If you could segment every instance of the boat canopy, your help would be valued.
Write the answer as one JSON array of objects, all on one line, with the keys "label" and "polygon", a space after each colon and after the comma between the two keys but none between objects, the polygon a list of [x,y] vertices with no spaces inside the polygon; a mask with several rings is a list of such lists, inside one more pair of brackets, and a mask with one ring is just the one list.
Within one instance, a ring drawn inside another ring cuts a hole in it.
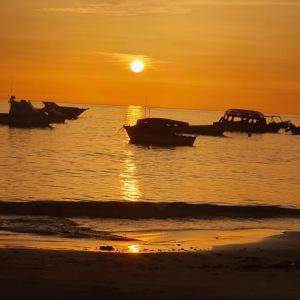
[{"label": "boat canopy", "polygon": [[254,119],[261,120],[265,119],[265,118],[264,114],[258,111],[249,110],[239,109],[230,109],[225,112],[225,116],[230,117],[238,117],[242,119]]},{"label": "boat canopy", "polygon": [[137,121],[137,125],[140,126],[144,125],[157,126],[165,126],[174,127],[185,126],[189,126],[189,123],[175,120],[163,118],[143,118],[145,119],[140,119]]},{"label": "boat canopy", "polygon": [[11,97],[10,102],[10,109],[9,114],[15,116],[21,116],[28,115],[32,115],[37,113],[37,111],[33,106],[30,101],[23,100],[17,101],[15,101],[15,97]]}]

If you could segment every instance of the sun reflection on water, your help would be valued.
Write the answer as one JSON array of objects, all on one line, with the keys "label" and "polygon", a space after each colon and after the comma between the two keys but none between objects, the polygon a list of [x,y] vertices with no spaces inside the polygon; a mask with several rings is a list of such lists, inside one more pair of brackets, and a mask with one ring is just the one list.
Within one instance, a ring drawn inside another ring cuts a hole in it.
[{"label": "sun reflection on water", "polygon": [[[121,188],[124,200],[131,201],[137,201],[141,198],[141,194],[138,183],[136,173],[136,167],[134,153],[131,149],[125,149],[125,153],[124,166],[123,172],[120,174]],[[132,105],[128,107],[126,118],[126,123],[131,125],[135,124],[137,119],[141,118],[143,113],[142,107],[138,106],[132,106]]]},{"label": "sun reflection on water", "polygon": [[134,156],[131,150],[127,150],[125,154],[126,154],[126,158],[124,162],[124,169],[123,173],[120,174],[121,180],[121,188],[123,195],[123,199],[129,201],[136,201],[140,199],[141,195],[141,194],[136,177],[136,166],[134,160]]},{"label": "sun reflection on water", "polygon": [[140,106],[129,105],[127,110],[126,117],[126,124],[130,125],[134,125],[139,118],[143,118],[142,117],[144,113],[143,108]]}]

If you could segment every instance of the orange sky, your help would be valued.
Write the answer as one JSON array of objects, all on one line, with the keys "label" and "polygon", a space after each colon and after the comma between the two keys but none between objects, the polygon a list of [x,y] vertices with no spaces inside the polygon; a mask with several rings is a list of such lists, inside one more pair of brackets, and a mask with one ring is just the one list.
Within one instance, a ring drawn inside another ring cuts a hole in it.
[{"label": "orange sky", "polygon": [[[0,99],[7,99],[12,86],[17,97],[37,100],[48,99],[66,102],[126,104],[135,104],[152,106],[185,107],[223,110],[232,107],[255,109],[267,112],[294,113],[300,114],[300,0],[129,0],[125,1],[115,0],[90,1],[86,0],[1,0],[0,23]],[[146,64],[145,71],[139,75],[129,71],[129,62],[136,57],[144,59]]]}]

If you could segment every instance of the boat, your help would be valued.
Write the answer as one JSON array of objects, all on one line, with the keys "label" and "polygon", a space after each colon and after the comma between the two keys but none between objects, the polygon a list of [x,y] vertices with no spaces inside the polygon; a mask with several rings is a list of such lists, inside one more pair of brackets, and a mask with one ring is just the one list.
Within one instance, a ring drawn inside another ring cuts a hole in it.
[{"label": "boat", "polygon": [[190,125],[183,127],[179,129],[179,132],[183,133],[199,135],[219,136],[224,136],[223,134],[225,130],[220,126],[218,124],[214,124],[212,125]]},{"label": "boat", "polygon": [[43,102],[44,106],[42,109],[43,111],[51,114],[56,113],[56,114],[60,114],[66,118],[67,119],[72,120],[70,119],[75,119],[85,111],[89,109],[87,108],[82,108],[65,106],[61,106],[57,104],[54,102],[49,102],[45,101],[46,102]]},{"label": "boat", "polygon": [[42,109],[38,109],[38,111],[43,112],[48,118],[50,123],[64,123],[67,118],[66,115],[60,113],[54,110],[47,110],[47,111]]},{"label": "boat", "polygon": [[129,125],[123,125],[129,137],[131,143],[135,144],[144,145],[150,145],[170,147],[179,146],[193,146],[196,137],[184,135],[178,132],[178,128],[189,126],[189,124],[185,122],[162,118],[146,118],[142,119],[138,119],[136,125],[131,126]]},{"label": "boat", "polygon": [[293,136],[294,135],[300,135],[300,126],[296,127],[298,126],[296,126],[292,123],[290,123],[288,127],[287,127],[285,131],[287,132],[291,132]]},{"label": "boat", "polygon": [[52,123],[64,123],[67,118],[68,117],[64,114],[54,109],[45,109],[45,107],[43,108],[37,108],[37,112],[38,111],[44,114],[49,118],[51,124]]},{"label": "boat", "polygon": [[[277,115],[266,116],[262,113],[258,111],[239,109],[228,109],[218,122],[214,122],[213,125],[219,126],[221,128],[225,131],[235,132],[258,133],[277,133],[282,129],[286,129],[291,121],[282,121],[281,117]],[[280,120],[278,122],[276,118]]]},{"label": "boat", "polygon": [[50,125],[50,121],[49,117],[45,114],[36,110],[33,106],[30,101],[23,100],[17,101],[15,97],[12,95],[9,101],[10,107],[9,113],[0,113],[0,124],[9,126],[14,127],[46,127]]}]

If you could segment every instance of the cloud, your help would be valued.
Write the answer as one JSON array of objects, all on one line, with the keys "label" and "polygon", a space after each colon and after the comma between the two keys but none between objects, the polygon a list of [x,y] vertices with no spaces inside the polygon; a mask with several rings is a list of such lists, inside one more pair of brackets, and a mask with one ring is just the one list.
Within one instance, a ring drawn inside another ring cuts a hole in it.
[{"label": "cloud", "polygon": [[135,59],[145,60],[150,60],[150,58],[148,56],[139,54],[129,54],[125,53],[109,52],[97,51],[99,52],[95,52],[99,55],[105,57],[112,62],[129,62]]},{"label": "cloud", "polygon": [[[68,12],[72,13],[93,14],[99,14],[113,16],[130,16],[146,14],[175,14],[186,13],[190,11],[189,7],[181,1],[173,1],[143,0],[139,1],[135,0],[127,0],[118,2],[112,1],[101,1],[95,2],[88,4],[78,4],[70,7],[44,8],[41,10],[51,12]],[[187,1],[190,2],[195,2],[193,1]]]},{"label": "cloud", "polygon": [[121,1],[109,0],[105,1],[96,1],[86,4],[74,4],[74,6],[66,7],[50,7],[41,9],[42,11],[51,12],[62,12],[88,14],[99,14],[111,16],[132,16],[139,15],[162,14],[186,14],[197,8],[204,6],[300,6],[300,0],[221,0],[125,0]]},{"label": "cloud", "polygon": [[118,63],[128,67],[131,61],[135,60],[139,60],[143,61],[143,62],[147,68],[155,68],[155,65],[159,64],[166,63],[166,61],[157,60],[150,57],[146,55],[138,54],[116,53],[118,52],[109,52],[97,51],[96,54],[105,58],[108,62]]}]

